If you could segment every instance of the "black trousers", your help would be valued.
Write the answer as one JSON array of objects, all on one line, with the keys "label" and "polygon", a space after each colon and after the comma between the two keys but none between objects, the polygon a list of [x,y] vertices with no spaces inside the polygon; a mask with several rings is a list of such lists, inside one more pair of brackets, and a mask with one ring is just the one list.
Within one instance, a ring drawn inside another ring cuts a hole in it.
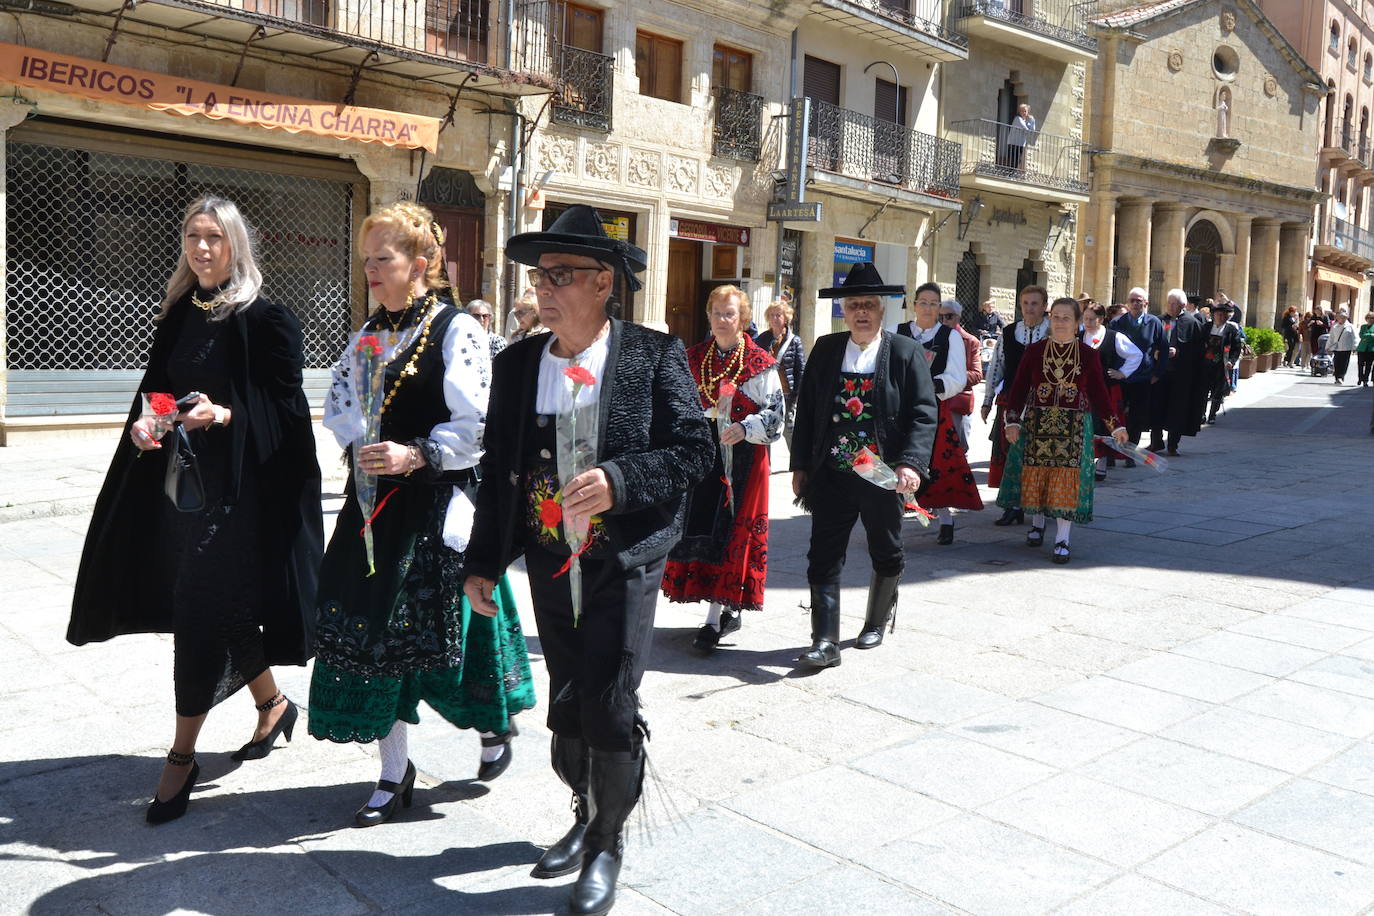
[{"label": "black trousers", "polygon": [[811,540],[808,555],[808,583],[813,584],[837,584],[845,563],[849,538],[856,521],[863,520],[873,572],[883,576],[900,575],[904,568],[904,557],[901,546],[902,500],[892,491],[880,488],[853,474],[824,468],[811,483],[810,503],[812,518]]},{"label": "black trousers", "polygon": [[1332,352],[1334,366],[1333,369],[1335,378],[1342,381],[1348,369],[1352,351],[1344,350]]},{"label": "black trousers", "polygon": [[550,677],[548,727],[560,737],[585,740],[592,749],[607,751],[631,751],[639,746],[636,734],[637,694],[652,644],[655,613],[665,562],[662,558],[645,566],[622,569],[614,559],[581,559],[583,594],[580,621],[574,626],[567,573],[553,577],[567,559],[533,545],[526,550],[526,565],[540,644]]},{"label": "black trousers", "polygon": [[1159,386],[1148,381],[1122,384],[1123,399],[1127,412],[1127,428],[1129,440],[1134,444],[1139,444],[1143,432],[1152,429],[1152,408],[1154,397],[1154,389]]},{"label": "black trousers", "polygon": [[1365,351],[1357,352],[1357,361],[1359,382],[1363,384],[1374,379],[1374,353],[1374,349],[1370,351]]}]

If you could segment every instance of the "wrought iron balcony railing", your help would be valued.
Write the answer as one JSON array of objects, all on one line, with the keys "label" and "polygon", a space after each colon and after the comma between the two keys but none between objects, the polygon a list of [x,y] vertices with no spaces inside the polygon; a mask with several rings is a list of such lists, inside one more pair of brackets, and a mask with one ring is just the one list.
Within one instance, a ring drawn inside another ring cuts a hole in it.
[{"label": "wrought iron balcony railing", "polygon": [[1355,155],[1357,148],[1355,126],[1349,119],[1335,118],[1327,125],[1322,144],[1324,148],[1335,150],[1339,149],[1351,156]]},{"label": "wrought iron balcony railing", "polygon": [[949,129],[964,143],[964,170],[972,174],[1042,186],[1077,193],[1087,193],[1090,185],[1083,174],[1082,165],[1085,144],[1075,140],[1038,131],[1030,131],[1007,124],[990,120],[977,119],[952,122]]},{"label": "wrought iron balcony railing", "polygon": [[830,6],[858,8],[874,14],[893,23],[909,28],[926,36],[964,50],[969,46],[967,37],[947,26],[945,10],[948,0],[825,0]]},{"label": "wrought iron balcony railing", "polygon": [[1337,217],[1329,217],[1325,243],[1331,247],[1374,263],[1374,233]]},{"label": "wrought iron balcony railing", "polygon": [[744,161],[755,161],[759,159],[761,143],[761,117],[763,100],[760,95],[724,87],[717,87],[712,91],[715,98],[715,114],[713,130],[713,154]]},{"label": "wrought iron balcony railing", "polygon": [[1097,0],[962,0],[959,10],[959,18],[983,17],[995,20],[1094,52],[1097,48],[1097,39],[1092,35],[1089,20],[1097,13]]},{"label": "wrought iron balcony railing", "polygon": [[814,168],[852,178],[895,186],[909,191],[953,199],[958,197],[960,147],[958,143],[906,128],[894,122],[876,118],[813,99],[807,152],[810,164]]},{"label": "wrought iron balcony railing", "polygon": [[556,122],[609,132],[611,128],[613,101],[613,60],[611,56],[566,45],[557,45],[554,50],[554,74],[561,88],[554,95],[550,117]]}]

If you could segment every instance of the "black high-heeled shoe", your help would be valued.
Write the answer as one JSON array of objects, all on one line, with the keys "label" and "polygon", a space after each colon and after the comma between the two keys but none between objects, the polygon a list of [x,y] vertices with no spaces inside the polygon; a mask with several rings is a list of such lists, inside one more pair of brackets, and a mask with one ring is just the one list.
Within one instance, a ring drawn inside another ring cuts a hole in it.
[{"label": "black high-heeled shoe", "polygon": [[181,817],[186,811],[191,793],[200,773],[198,763],[194,763],[194,755],[168,751],[167,762],[174,766],[184,766],[191,765],[191,769],[181,789],[170,799],[163,801],[157,798],[156,793],[146,812],[146,822],[151,825],[159,825]]},{"label": "black high-heeled shoe", "polygon": [[1004,510],[1002,516],[998,519],[994,520],[993,524],[997,526],[1009,526],[1015,524],[1024,524],[1024,511],[1020,508],[1009,508]]},{"label": "black high-heeled shoe", "polygon": [[355,825],[359,827],[368,827],[382,824],[392,819],[399,805],[407,808],[411,807],[416,776],[416,770],[412,762],[407,761],[407,769],[400,784],[389,780],[379,780],[376,785],[377,790],[392,793],[392,798],[379,808],[366,805],[355,813]]},{"label": "black high-heeled shoe", "polygon": [[951,545],[954,540],[954,524],[942,524],[940,526],[936,541],[937,545]]},{"label": "black high-heeled shoe", "polygon": [[1026,545],[1030,547],[1039,547],[1043,544],[1045,529],[1041,527],[1032,527],[1026,537]]},{"label": "black high-heeled shoe", "polygon": [[278,693],[275,697],[257,706],[258,711],[267,712],[279,705],[286,702],[287,708],[271,731],[261,740],[247,743],[230,757],[236,761],[244,761],[265,758],[272,751],[277,735],[283,735],[288,743],[291,739],[298,716],[298,707],[282,694]]},{"label": "black high-heeled shoe", "polygon": [[501,756],[492,761],[480,761],[476,777],[479,781],[488,782],[498,778],[509,766],[512,759],[512,753],[511,739],[519,733],[515,723],[511,720],[509,730],[504,734],[481,738],[481,747],[504,746],[505,750]]}]

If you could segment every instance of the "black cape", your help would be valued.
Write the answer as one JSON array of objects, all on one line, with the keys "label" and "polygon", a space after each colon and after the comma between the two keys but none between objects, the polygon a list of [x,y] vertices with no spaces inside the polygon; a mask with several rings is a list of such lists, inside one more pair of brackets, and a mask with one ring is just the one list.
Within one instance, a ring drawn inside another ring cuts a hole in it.
[{"label": "black cape", "polygon": [[[232,374],[228,404],[234,415],[225,432],[231,437],[233,499],[245,474],[257,475],[263,525],[268,556],[280,558],[280,564],[267,568],[268,581],[260,584],[266,594],[281,598],[263,622],[265,654],[269,665],[303,664],[313,655],[316,585],[323,544],[321,482],[309,407],[301,386],[303,357],[300,323],[286,308],[260,299],[228,319],[237,331],[231,338]],[[67,640],[78,646],[129,633],[172,632],[171,577],[158,575],[158,558],[150,553],[158,542],[156,502],[167,498],[163,491],[166,449],[142,457],[127,437],[129,428],[141,413],[141,398],[136,394],[92,516],[77,577]],[[190,304],[185,296],[157,326],[140,392],[171,391],[165,368]]]}]

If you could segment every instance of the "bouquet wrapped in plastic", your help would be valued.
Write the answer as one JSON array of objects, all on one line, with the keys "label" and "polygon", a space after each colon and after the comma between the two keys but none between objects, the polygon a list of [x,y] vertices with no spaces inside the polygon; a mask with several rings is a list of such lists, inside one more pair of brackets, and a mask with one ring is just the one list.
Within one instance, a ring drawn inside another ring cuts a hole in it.
[{"label": "bouquet wrapped in plastic", "polygon": [[159,392],[150,392],[141,394],[142,404],[141,419],[148,420],[147,426],[149,434],[153,439],[160,440],[174,425],[179,412],[175,397],[171,394]]},{"label": "bouquet wrapped in plastic", "polygon": [[[715,412],[718,433],[722,438],[729,425],[734,396],[737,390],[735,384],[725,381],[720,384]],[[727,508],[733,507],[733,447],[721,441],[719,447],[722,463],[725,492],[725,504]]]},{"label": "bouquet wrapped in plastic", "polygon": [[1168,464],[1167,460],[1159,455],[1130,442],[1118,442],[1115,438],[1108,436],[1094,436],[1095,440],[1107,448],[1148,467],[1158,472],[1163,472],[1167,470]]},{"label": "bouquet wrapped in plastic", "polygon": [[[598,404],[594,402],[580,407],[576,404],[582,388],[596,385],[596,377],[587,369],[574,363],[563,371],[572,384],[571,407],[556,416],[557,463],[560,488],[566,488],[569,482],[595,465],[598,445]],[[563,512],[562,519],[564,537],[571,551],[569,559],[555,576],[567,571],[575,627],[580,620],[582,593],[580,557],[590,544],[590,530],[593,520],[592,516],[574,516]]]},{"label": "bouquet wrapped in plastic", "polygon": [[[864,446],[854,453],[851,459],[851,467],[857,475],[871,483],[882,488],[895,491],[898,481],[897,473],[888,465],[879,459],[870,446]],[[903,509],[910,513],[924,527],[929,525],[931,514],[910,500],[903,503]]]}]

